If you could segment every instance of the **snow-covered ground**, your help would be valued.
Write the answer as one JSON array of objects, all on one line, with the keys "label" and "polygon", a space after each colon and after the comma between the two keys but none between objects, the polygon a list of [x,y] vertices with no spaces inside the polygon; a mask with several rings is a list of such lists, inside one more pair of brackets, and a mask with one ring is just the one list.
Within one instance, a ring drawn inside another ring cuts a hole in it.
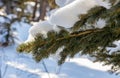
[{"label": "snow-covered ground", "polygon": [[18,54],[15,50],[16,46],[9,46],[11,47],[4,48],[0,50],[0,51],[4,53],[1,54],[3,54],[1,59],[2,65],[1,70],[2,74],[2,78],[49,78],[50,75],[50,78],[119,78],[120,76],[112,75],[114,74],[109,74],[109,73],[105,71],[110,68],[108,67],[110,66],[106,66],[104,67],[99,63],[94,63],[89,60],[85,58],[75,58],[71,59],[62,65],[61,67],[57,66],[56,60],[52,59],[48,58],[50,59],[45,59],[44,62],[46,65],[47,69],[49,73],[49,77],[48,74],[46,71],[46,70],[43,65],[43,61],[39,63],[37,63],[32,59],[30,55],[22,54]]},{"label": "snow-covered ground", "polygon": [[[120,77],[118,74],[117,76],[113,74],[108,74],[110,73],[106,72],[109,68],[109,66],[105,66],[103,67],[101,63],[94,63],[88,59],[84,58],[78,58],[78,57],[67,60],[66,61],[62,66],[58,66],[57,64],[57,60],[53,59],[54,58],[45,59],[42,61],[38,63],[35,62],[30,54],[21,54],[17,52],[16,53],[16,48],[19,42],[16,40],[17,43],[14,45],[4,48],[1,47],[0,50],[0,55],[1,73],[2,78],[120,78]],[[17,22],[13,24],[13,28],[15,26],[18,30],[18,35],[20,39],[21,37],[21,42],[23,39],[23,41],[27,39],[28,33],[28,29],[31,27],[27,24],[23,23],[17,23]],[[48,69],[45,69],[46,68]]]}]

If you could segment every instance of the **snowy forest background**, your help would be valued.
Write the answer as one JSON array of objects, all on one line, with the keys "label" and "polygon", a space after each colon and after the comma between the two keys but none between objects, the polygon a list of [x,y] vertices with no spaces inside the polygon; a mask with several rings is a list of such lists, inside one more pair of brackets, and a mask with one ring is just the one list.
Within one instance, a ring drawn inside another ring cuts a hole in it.
[{"label": "snowy forest background", "polygon": [[[70,58],[66,59],[66,62],[60,66],[59,67],[57,63],[59,59],[57,55],[52,55],[48,58],[44,59],[41,61],[37,63],[33,58],[31,54],[22,53],[18,53],[16,50],[19,44],[33,40],[33,36],[37,33],[41,33],[45,36],[46,32],[53,29],[57,31],[59,31],[59,27],[56,27],[55,24],[57,24],[63,27],[68,28],[72,26],[79,19],[70,15],[72,13],[71,11],[75,11],[79,13],[78,9],[73,6],[79,7],[83,7],[79,10],[84,13],[85,10],[90,9],[93,5],[97,5],[93,2],[96,1],[97,1],[100,5],[105,7],[108,8],[110,7],[110,3],[106,0],[105,2],[101,0],[95,0],[92,2],[91,0],[85,0],[85,4],[87,5],[78,5],[80,1],[84,0],[20,0],[0,0],[0,78],[119,78],[120,76],[119,75],[111,74],[107,72],[110,68],[110,66],[102,66],[102,63],[93,63],[91,58],[86,55],[87,56],[80,56],[80,54],[76,54],[75,58]],[[111,48],[111,52],[119,49],[120,41],[113,42],[118,45],[116,48]],[[104,20],[100,20],[97,22],[98,28],[103,28],[98,26],[105,24]],[[61,20],[65,19],[68,21],[63,21]],[[64,8],[65,9],[60,10],[60,8]],[[65,17],[67,14],[67,18]],[[75,14],[77,13],[72,12]],[[60,20],[55,20],[58,19]],[[34,28],[37,27],[39,28]]]}]

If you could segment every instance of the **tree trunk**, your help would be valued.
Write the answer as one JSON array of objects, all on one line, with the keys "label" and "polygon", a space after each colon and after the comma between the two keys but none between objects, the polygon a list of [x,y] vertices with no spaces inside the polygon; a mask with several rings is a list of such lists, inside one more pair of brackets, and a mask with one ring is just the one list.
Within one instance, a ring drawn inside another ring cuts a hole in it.
[{"label": "tree trunk", "polygon": [[48,5],[48,2],[45,0],[41,0],[40,3],[40,8],[39,9],[40,15],[37,20],[39,21],[40,20],[44,20],[44,18],[46,15],[46,9]]}]

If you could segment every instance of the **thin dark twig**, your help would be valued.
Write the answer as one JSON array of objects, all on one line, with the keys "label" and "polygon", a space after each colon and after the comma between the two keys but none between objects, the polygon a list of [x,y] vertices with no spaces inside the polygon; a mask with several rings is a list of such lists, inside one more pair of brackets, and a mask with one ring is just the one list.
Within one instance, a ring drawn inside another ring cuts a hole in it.
[{"label": "thin dark twig", "polygon": [[50,78],[50,75],[46,65],[43,59],[42,62],[42,63],[46,72],[47,72],[49,78]]},{"label": "thin dark twig", "polygon": [[[8,65],[6,65],[4,70],[3,75],[1,72],[1,77],[4,78],[5,75],[7,71],[8,67]],[[1,58],[1,66],[2,64],[2,60],[3,62],[2,57],[4,57],[5,59],[5,54],[2,55]],[[2,48],[3,53],[4,53],[5,53],[4,48]]]},{"label": "thin dark twig", "polygon": [[62,66],[61,64],[56,72],[56,74],[60,74],[62,67]]},{"label": "thin dark twig", "polygon": [[35,0],[35,3],[33,11],[32,20],[35,21],[37,8],[38,2],[38,0]]},{"label": "thin dark twig", "polygon": [[8,68],[8,64],[7,66],[6,64],[4,72],[2,76],[2,78],[4,78]]}]

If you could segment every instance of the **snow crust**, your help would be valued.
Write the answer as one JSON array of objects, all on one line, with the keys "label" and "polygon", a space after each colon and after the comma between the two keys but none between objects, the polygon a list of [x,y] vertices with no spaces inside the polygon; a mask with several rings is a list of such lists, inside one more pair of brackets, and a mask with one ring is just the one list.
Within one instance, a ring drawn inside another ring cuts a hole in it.
[{"label": "snow crust", "polygon": [[115,47],[107,47],[107,49],[109,52],[109,54],[111,54],[115,52],[120,51],[120,40],[116,41],[114,41],[113,44],[117,46]]},{"label": "snow crust", "polygon": [[107,22],[103,19],[101,19],[97,20],[97,21],[94,26],[96,27],[94,28],[101,28],[105,27],[106,23]]},{"label": "snow crust", "polygon": [[110,5],[109,0],[96,0],[96,1],[99,5],[104,7],[108,9],[111,7],[111,3]]},{"label": "snow crust", "polygon": [[2,23],[6,22],[5,21],[4,17],[0,17],[1,22],[0,20],[0,22]]},{"label": "snow crust", "polygon": [[[110,3],[108,1],[98,0],[55,0],[56,4],[61,7],[56,9],[55,9],[50,12],[49,15],[50,13],[50,18],[48,17],[47,21],[40,21],[39,23],[35,24],[30,28],[29,33],[30,33],[29,37],[27,41],[34,40],[34,38],[38,33],[43,34],[46,38],[46,33],[51,30],[55,30],[57,31],[60,29],[56,26],[60,26],[65,28],[69,28],[73,26],[79,19],[80,21],[80,15],[82,14],[86,14],[87,12],[87,11],[96,6],[103,6],[107,8],[110,8]],[[95,24],[95,28],[102,28],[104,27],[106,23],[105,20],[101,19],[99,19]]]},{"label": "snow crust", "polygon": [[25,40],[27,41],[25,42],[34,41],[34,37],[35,38],[37,34],[43,34],[44,37],[47,37],[47,32],[53,30],[53,25],[49,24],[48,21],[40,21],[42,22],[34,23],[33,22],[33,26],[29,29],[29,35],[27,40]]},{"label": "snow crust", "polygon": [[65,4],[66,0],[55,0],[55,2],[59,7],[63,7]]},{"label": "snow crust", "polygon": [[75,0],[55,0],[56,4],[60,7],[62,7],[74,1]]},{"label": "snow crust", "polygon": [[33,36],[35,36],[37,33],[46,34],[48,31],[53,30],[53,25],[51,25],[47,22],[49,21],[42,21],[38,23],[34,23],[34,27],[33,25],[29,30],[29,33]]},{"label": "snow crust", "polygon": [[71,3],[63,7],[58,10],[53,14],[52,14],[50,18],[50,22],[51,24],[55,24],[59,26],[66,27],[64,28],[69,28],[73,26],[75,23],[76,22],[79,20],[79,16],[80,14],[84,14],[87,13],[88,10],[97,5],[99,5],[93,0],[76,0]]}]

